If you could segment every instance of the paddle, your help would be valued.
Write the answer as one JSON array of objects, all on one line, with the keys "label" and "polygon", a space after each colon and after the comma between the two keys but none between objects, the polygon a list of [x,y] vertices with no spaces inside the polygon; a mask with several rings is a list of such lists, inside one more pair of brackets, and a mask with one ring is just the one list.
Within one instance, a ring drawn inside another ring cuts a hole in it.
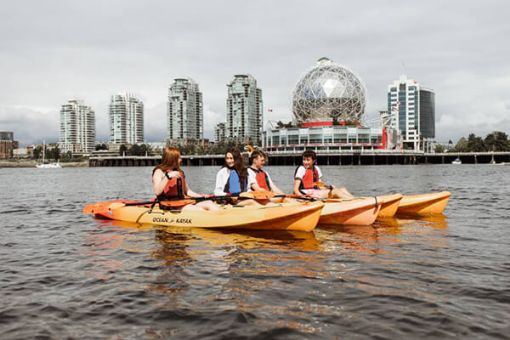
[{"label": "paddle", "polygon": [[252,191],[250,192],[244,192],[239,195],[240,198],[248,199],[261,200],[268,200],[272,198],[290,198],[308,200],[315,201],[316,199],[312,197],[308,197],[299,195],[292,194],[288,195],[289,194],[283,194],[277,195],[270,191]]},{"label": "paddle", "polygon": [[316,181],[318,182],[314,182],[314,185],[318,187],[319,188],[323,188],[331,190],[329,191],[333,190],[334,186],[330,184],[328,184],[322,181]]}]

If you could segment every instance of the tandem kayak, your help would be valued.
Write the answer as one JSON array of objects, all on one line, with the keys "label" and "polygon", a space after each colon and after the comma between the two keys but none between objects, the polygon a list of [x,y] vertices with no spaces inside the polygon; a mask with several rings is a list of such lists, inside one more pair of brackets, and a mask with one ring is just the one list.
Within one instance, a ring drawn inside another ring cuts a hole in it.
[{"label": "tandem kayak", "polygon": [[382,202],[374,197],[367,197],[365,198],[356,198],[347,200],[337,199],[327,199],[321,213],[319,224],[328,225],[371,225],[376,219],[380,210]]},{"label": "tandem kayak", "polygon": [[382,218],[390,218],[394,216],[396,214],[399,207],[400,202],[403,197],[403,195],[399,193],[395,194],[394,194],[379,196],[377,196],[377,199],[382,202],[382,205],[377,218],[379,219]]},{"label": "tandem kayak", "polygon": [[398,209],[397,214],[402,215],[413,215],[424,216],[442,214],[446,207],[451,193],[447,191],[433,193],[414,195],[405,195],[400,201]]},{"label": "tandem kayak", "polygon": [[311,202],[287,202],[269,206],[241,206],[223,205],[219,211],[163,210],[156,206],[152,209],[147,205],[125,205],[130,201],[110,201],[88,205],[83,209],[84,213],[92,214],[97,217],[142,224],[150,224],[170,227],[213,228],[259,230],[279,230],[312,231],[318,223],[324,203],[319,201]]}]

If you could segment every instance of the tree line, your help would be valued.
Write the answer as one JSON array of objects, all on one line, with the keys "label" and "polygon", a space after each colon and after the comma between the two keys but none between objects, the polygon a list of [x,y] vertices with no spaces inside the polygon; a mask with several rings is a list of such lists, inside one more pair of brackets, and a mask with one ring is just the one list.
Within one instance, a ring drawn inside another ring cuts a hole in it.
[{"label": "tree line", "polygon": [[448,148],[440,144],[436,145],[435,150],[437,153],[448,152],[510,152],[510,141],[507,134],[501,131],[495,131],[490,133],[484,138],[477,136],[473,133],[469,134],[467,138],[465,137],[460,138],[458,142],[453,146],[452,141],[449,141],[449,146]]}]

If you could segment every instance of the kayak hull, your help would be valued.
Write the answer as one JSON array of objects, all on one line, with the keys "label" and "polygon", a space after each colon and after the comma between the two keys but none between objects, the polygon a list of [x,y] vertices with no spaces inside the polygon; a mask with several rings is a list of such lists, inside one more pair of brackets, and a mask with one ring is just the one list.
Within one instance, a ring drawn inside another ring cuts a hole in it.
[{"label": "kayak hull", "polygon": [[374,197],[368,197],[366,198],[358,198],[350,200],[333,199],[329,199],[326,201],[320,217],[319,224],[328,225],[370,225],[375,222],[381,207],[381,203],[377,201]]},{"label": "kayak hull", "polygon": [[268,206],[251,206],[237,207],[229,205],[222,206],[219,211],[189,210],[178,210],[174,211],[162,210],[157,207],[151,210],[149,206],[126,206],[116,201],[109,207],[102,205],[102,210],[93,211],[94,216],[115,220],[143,224],[161,225],[166,227],[211,228],[257,230],[275,230],[312,231],[318,223],[321,211],[324,205],[322,202],[291,202]]},{"label": "kayak hull", "polygon": [[394,217],[399,207],[400,202],[403,197],[403,195],[399,193],[395,194],[381,196],[377,196],[377,199],[382,203],[381,208],[378,215],[378,219]]},{"label": "kayak hull", "polygon": [[404,196],[400,202],[399,207],[397,213],[399,215],[410,215],[425,216],[442,214],[447,206],[451,193],[446,191],[442,192],[432,193],[427,194],[413,195],[408,195]]}]

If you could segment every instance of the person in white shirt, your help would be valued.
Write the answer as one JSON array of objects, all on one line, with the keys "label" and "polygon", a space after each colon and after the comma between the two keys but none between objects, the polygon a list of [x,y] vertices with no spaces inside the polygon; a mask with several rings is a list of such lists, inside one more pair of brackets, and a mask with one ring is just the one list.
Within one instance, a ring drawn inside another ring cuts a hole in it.
[{"label": "person in white shirt", "polygon": [[222,168],[218,172],[216,176],[216,183],[214,191],[214,195],[219,196],[227,196],[225,195],[237,196],[242,192],[246,192],[248,187],[247,183],[248,179],[248,174],[246,166],[244,164],[243,158],[240,152],[237,148],[231,148],[225,154],[225,162]]},{"label": "person in white shirt", "polygon": [[284,195],[283,191],[280,190],[274,183],[268,173],[263,170],[267,157],[263,151],[259,150],[256,150],[251,153],[250,160],[251,165],[248,169],[248,191],[270,191],[277,195]]},{"label": "person in white shirt", "polygon": [[332,186],[325,188],[325,183],[322,183],[322,173],[319,167],[315,165],[316,159],[316,153],[311,150],[304,151],[302,156],[303,164],[296,169],[294,176],[294,194],[302,196],[307,196],[317,198],[336,198],[349,199],[354,197],[345,187],[335,188]]}]

